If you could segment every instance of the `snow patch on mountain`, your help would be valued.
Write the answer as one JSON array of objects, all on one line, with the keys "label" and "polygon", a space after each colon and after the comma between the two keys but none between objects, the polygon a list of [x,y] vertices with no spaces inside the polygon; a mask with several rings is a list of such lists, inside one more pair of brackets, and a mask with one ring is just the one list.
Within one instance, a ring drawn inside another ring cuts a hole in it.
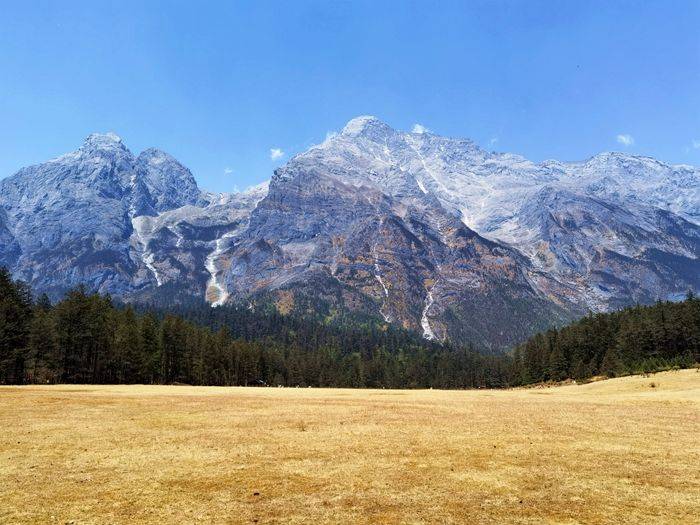
[{"label": "snow patch on mountain", "polygon": [[420,323],[423,330],[423,337],[428,340],[436,340],[437,338],[434,332],[431,327],[430,322],[428,318],[428,314],[430,309],[434,303],[434,298],[432,293],[432,289],[427,291],[425,302],[425,306],[422,312],[421,319]]},{"label": "snow patch on mountain", "polygon": [[161,276],[154,264],[155,260],[155,253],[151,252],[148,247],[154,224],[153,218],[148,216],[140,216],[132,218],[132,222],[134,233],[134,240],[140,252],[141,260],[154,276],[157,287],[162,286],[163,281]]}]

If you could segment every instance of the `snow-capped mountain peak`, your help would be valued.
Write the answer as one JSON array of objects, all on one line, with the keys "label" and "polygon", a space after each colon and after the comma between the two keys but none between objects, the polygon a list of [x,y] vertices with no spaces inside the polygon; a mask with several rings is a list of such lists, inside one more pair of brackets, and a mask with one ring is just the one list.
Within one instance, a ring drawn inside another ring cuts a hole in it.
[{"label": "snow-capped mountain peak", "polygon": [[374,116],[365,115],[351,119],[344,127],[341,132],[341,135],[351,137],[362,136],[366,136],[370,138],[375,138],[393,132],[392,128]]},{"label": "snow-capped mountain peak", "polygon": [[86,153],[102,150],[119,150],[128,151],[120,136],[112,132],[105,133],[93,133],[89,135],[86,138],[80,149],[82,151]]},{"label": "snow-capped mountain peak", "polygon": [[581,162],[545,161],[537,164],[518,154],[487,152],[471,140],[396,130],[373,116],[353,118],[342,130],[278,168],[269,182],[239,193],[215,194],[200,191],[192,173],[169,154],[151,147],[135,157],[116,134],[91,134],[77,151],[37,166],[27,167],[0,183],[0,262],[39,291],[57,296],[77,283],[130,300],[196,295],[214,304],[260,298],[303,307],[311,301],[374,314],[387,321],[418,330],[435,339],[473,340],[500,346],[524,336],[564,318],[658,298],[675,298],[700,285],[700,170],[690,166],[672,166],[649,157],[607,151]]}]

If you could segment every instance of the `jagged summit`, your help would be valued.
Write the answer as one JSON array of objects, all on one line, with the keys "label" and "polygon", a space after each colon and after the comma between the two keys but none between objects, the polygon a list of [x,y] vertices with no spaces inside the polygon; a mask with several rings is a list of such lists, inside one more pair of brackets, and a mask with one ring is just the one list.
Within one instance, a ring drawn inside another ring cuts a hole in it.
[{"label": "jagged summit", "polygon": [[156,163],[160,163],[167,162],[171,161],[178,162],[172,155],[162,150],[157,148],[152,147],[144,150],[138,155],[138,158],[147,159],[151,162]]},{"label": "jagged summit", "polygon": [[161,212],[183,206],[196,204],[203,197],[199,189],[195,179],[191,172],[171,155],[161,150],[154,148],[149,148],[141,153],[136,160],[135,165],[142,175],[143,180],[152,198],[154,207],[157,211]]},{"label": "jagged summit", "polygon": [[90,133],[85,140],[86,143],[101,142],[105,143],[110,142],[122,142],[122,138],[117,134],[113,132],[99,133]]},{"label": "jagged summit", "polygon": [[365,127],[372,124],[376,122],[381,123],[377,117],[370,115],[362,115],[349,120],[341,132],[342,133],[350,135],[357,134],[363,131]]},{"label": "jagged summit", "polygon": [[120,149],[127,150],[120,136],[112,132],[108,132],[106,133],[93,133],[87,136],[80,149],[84,151],[90,151],[104,149]]},{"label": "jagged summit", "polygon": [[341,131],[341,135],[350,137],[363,136],[361,135],[372,137],[382,136],[390,134],[394,132],[394,129],[376,117],[368,115],[363,116],[359,116],[350,120]]}]

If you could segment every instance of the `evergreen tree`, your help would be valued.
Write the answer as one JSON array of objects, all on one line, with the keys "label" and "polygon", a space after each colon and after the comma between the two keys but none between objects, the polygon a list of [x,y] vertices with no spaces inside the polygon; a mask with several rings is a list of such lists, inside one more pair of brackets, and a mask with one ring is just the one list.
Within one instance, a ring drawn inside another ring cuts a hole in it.
[{"label": "evergreen tree", "polygon": [[147,313],[141,317],[139,324],[139,349],[141,356],[140,362],[142,366],[141,374],[145,382],[150,383],[158,383],[163,382],[164,378],[162,372],[162,351],[161,340],[159,336],[160,331],[156,317],[151,313]]},{"label": "evergreen tree", "polygon": [[38,302],[30,322],[28,342],[28,357],[30,373],[30,383],[54,383],[58,381],[61,375],[61,363],[57,338],[57,331],[54,318],[50,310],[46,310],[45,306]]},{"label": "evergreen tree", "polygon": [[142,352],[138,322],[134,310],[129,306],[122,311],[113,316],[115,326],[114,353],[117,357],[115,364],[116,372],[116,381],[119,383],[139,383],[144,381],[145,377],[145,356]]},{"label": "evergreen tree", "polygon": [[8,271],[0,266],[0,383],[24,383],[26,378],[26,371],[27,349],[31,309],[31,295],[28,288],[22,283],[18,281],[13,281]]}]

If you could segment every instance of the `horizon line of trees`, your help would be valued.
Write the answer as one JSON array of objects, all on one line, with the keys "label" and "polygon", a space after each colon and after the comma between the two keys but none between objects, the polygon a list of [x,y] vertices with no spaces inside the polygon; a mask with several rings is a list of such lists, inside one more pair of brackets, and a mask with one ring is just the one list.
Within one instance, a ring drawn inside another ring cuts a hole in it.
[{"label": "horizon line of trees", "polygon": [[24,283],[13,281],[6,270],[0,268],[0,384],[59,383],[129,383],[246,386],[250,385],[400,388],[462,388],[506,386],[510,372],[507,361],[497,356],[484,356],[468,348],[454,348],[424,341],[416,334],[368,322],[340,325],[327,325],[316,320],[283,316],[273,311],[256,313],[234,306],[185,308],[180,316],[160,310],[142,312],[129,305],[115,305],[111,298],[88,292],[82,286],[70,291],[53,306],[45,295],[33,300],[30,290]]},{"label": "horizon line of trees", "polygon": [[677,366],[691,366],[700,359],[700,301],[691,295],[681,303],[661,302],[651,306],[638,306],[611,313],[590,315],[567,326],[537,334],[507,354],[485,355],[470,347],[426,341],[417,334],[364,317],[338,315],[334,321],[281,314],[271,307],[253,311],[236,305],[213,308],[205,304],[174,307],[170,311],[115,304],[110,297],[88,292],[82,286],[70,291],[54,305],[44,296],[34,299],[28,285],[12,279],[8,271],[0,267],[0,384],[55,383],[122,383],[224,385],[250,385],[395,388],[499,388],[540,382],[654,371]]},{"label": "horizon line of trees", "polygon": [[690,291],[685,300],[680,302],[662,301],[647,306],[637,305],[614,312],[591,314],[566,326],[537,334],[515,348],[512,355],[514,375],[511,380],[513,385],[523,385],[547,381],[559,381],[567,379],[583,379],[601,375],[611,377],[654,372],[676,367],[687,368],[700,362],[700,300]]}]

